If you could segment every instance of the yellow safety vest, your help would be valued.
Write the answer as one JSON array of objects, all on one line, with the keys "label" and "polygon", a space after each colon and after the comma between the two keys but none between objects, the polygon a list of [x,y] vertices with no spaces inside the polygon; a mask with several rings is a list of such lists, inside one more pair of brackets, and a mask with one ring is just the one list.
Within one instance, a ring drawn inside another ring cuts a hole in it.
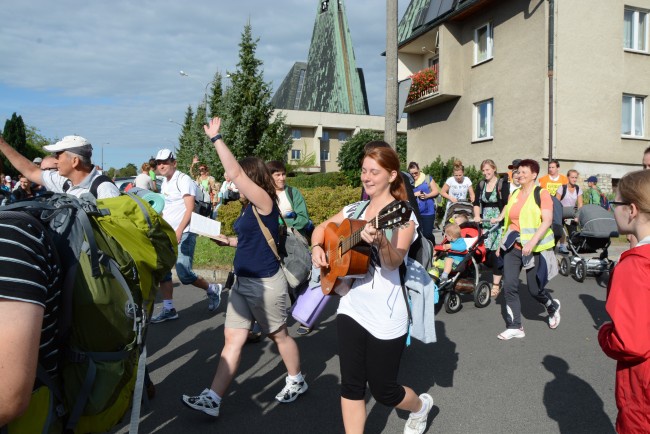
[{"label": "yellow safety vest", "polygon": [[[534,197],[534,191],[531,191],[521,210],[519,217],[520,237],[522,246],[526,244],[532,238],[542,222],[541,208],[536,203]],[[555,245],[553,230],[549,227],[544,235],[533,249],[533,252],[539,252],[553,248]],[[521,189],[517,189],[512,195],[505,209],[505,222],[503,230],[505,235],[511,222],[509,217],[509,213],[512,206],[516,201]]]}]

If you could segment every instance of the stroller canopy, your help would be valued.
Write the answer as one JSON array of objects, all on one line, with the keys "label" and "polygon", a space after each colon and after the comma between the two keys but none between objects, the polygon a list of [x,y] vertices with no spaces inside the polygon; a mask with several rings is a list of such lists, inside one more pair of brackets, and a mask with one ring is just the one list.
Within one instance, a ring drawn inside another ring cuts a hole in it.
[{"label": "stroller canopy", "polygon": [[609,238],[618,236],[618,229],[613,214],[598,205],[589,204],[582,207],[579,213],[579,223],[581,227],[581,235],[586,237],[601,238]]}]

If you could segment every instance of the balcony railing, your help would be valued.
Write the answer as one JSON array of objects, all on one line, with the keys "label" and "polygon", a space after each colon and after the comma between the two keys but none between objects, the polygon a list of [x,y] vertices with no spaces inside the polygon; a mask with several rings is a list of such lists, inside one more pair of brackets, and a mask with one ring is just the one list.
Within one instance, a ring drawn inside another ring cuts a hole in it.
[{"label": "balcony railing", "polygon": [[419,100],[431,95],[438,93],[438,76],[439,72],[438,63],[436,63],[432,66],[422,70],[414,74],[410,77],[412,80],[411,86],[407,100],[407,104],[411,104],[416,102]]}]

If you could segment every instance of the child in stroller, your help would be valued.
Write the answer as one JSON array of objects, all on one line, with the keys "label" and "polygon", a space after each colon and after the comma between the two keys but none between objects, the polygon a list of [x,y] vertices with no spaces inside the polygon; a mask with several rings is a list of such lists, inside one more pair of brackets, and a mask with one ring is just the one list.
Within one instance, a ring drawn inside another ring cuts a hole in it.
[{"label": "child in stroller", "polygon": [[[490,232],[497,229],[498,224],[483,233],[477,223],[469,222],[469,214],[454,214],[451,219],[459,227],[461,234],[460,240],[465,244],[463,251],[450,250],[446,248],[451,241],[446,227],[445,232],[446,237],[441,245],[435,247],[436,257],[434,264],[438,267],[443,267],[443,273],[439,282],[439,290],[447,313],[454,313],[461,309],[461,302],[460,293],[473,293],[475,305],[479,307],[486,307],[490,302],[490,283],[480,280],[480,265],[485,259],[485,249],[483,242]],[[446,260],[449,254],[463,258],[453,267],[456,259]],[[447,280],[441,279],[444,277],[445,265],[450,268]],[[436,279],[439,270],[435,268],[429,272]]]},{"label": "child in stroller", "polygon": [[[599,276],[613,267],[616,263],[608,258],[608,248],[611,243],[611,237],[618,237],[618,231],[614,217],[612,213],[598,205],[584,205],[580,210],[578,217],[578,229],[566,225],[572,219],[571,210],[564,209],[565,225],[565,232],[569,251],[569,255],[563,255],[559,264],[559,273],[565,276],[571,274],[572,278],[579,282],[583,282],[587,275]],[[602,250],[599,256],[585,260],[580,254],[589,253],[595,253],[599,250]]]}]

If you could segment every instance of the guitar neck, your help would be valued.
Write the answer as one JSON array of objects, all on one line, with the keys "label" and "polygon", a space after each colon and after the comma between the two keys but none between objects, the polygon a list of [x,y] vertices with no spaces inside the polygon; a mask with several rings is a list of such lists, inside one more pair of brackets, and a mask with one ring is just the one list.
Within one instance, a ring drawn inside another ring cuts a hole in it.
[{"label": "guitar neck", "polygon": [[[361,242],[363,241],[361,237],[361,233],[364,229],[364,227],[361,227],[350,235],[350,236],[344,239],[341,244],[341,255],[345,254],[352,249]],[[373,227],[377,227],[377,217],[369,221]]]}]

